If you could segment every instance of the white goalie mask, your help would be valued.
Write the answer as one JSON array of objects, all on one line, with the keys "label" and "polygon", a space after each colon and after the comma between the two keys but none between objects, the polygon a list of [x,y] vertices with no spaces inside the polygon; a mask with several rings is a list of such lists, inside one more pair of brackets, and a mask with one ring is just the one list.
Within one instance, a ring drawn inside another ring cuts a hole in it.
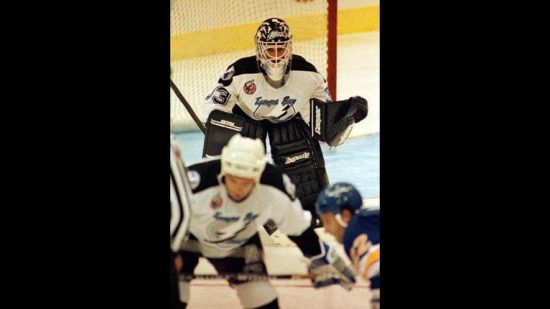
[{"label": "white goalie mask", "polygon": [[267,75],[274,81],[280,81],[289,72],[291,63],[292,51],[292,36],[290,32],[290,29],[284,20],[277,18],[271,18],[262,22],[257,31],[255,36],[256,54],[257,60]]},{"label": "white goalie mask", "polygon": [[227,145],[223,148],[221,156],[221,171],[220,176],[228,174],[240,177],[253,179],[258,183],[266,165],[266,160],[264,146],[260,140],[241,136],[240,134],[235,134],[229,141]]}]

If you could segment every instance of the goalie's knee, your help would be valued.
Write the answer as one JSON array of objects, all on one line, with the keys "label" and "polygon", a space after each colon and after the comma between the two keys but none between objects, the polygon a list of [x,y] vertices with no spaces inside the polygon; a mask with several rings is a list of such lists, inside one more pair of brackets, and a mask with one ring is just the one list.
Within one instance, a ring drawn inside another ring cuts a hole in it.
[{"label": "goalie's knee", "polygon": [[232,285],[236,290],[238,296],[241,303],[244,308],[260,308],[265,309],[278,308],[277,299],[277,294],[275,289],[268,280],[264,281],[250,281],[245,283],[237,284]]}]

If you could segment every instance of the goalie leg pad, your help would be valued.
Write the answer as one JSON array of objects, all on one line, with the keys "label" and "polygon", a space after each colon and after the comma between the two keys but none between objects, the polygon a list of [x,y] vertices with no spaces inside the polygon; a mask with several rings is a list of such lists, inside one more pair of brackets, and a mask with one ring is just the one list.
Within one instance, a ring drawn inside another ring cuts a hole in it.
[{"label": "goalie leg pad", "polygon": [[310,117],[311,134],[320,141],[326,142],[331,146],[337,146],[343,143],[351,131],[353,124],[365,119],[368,113],[368,103],[366,99],[356,96],[343,101],[326,102],[316,99],[311,99],[310,104],[311,108]]},{"label": "goalie leg pad", "polygon": [[206,130],[202,157],[208,157],[220,155],[223,148],[234,134],[240,134],[247,137],[260,138],[265,146],[265,140],[267,133],[263,126],[260,122],[238,115],[232,114],[217,110],[213,110],[210,114],[206,123]]},{"label": "goalie leg pad", "polygon": [[286,122],[271,126],[269,132],[269,136],[273,161],[280,168],[288,175],[296,186],[296,193],[301,202],[304,209],[310,211],[316,219],[315,202],[319,193],[329,184],[327,173],[325,167],[325,163],[319,142],[311,137],[309,130],[306,124],[301,118],[297,117]]}]

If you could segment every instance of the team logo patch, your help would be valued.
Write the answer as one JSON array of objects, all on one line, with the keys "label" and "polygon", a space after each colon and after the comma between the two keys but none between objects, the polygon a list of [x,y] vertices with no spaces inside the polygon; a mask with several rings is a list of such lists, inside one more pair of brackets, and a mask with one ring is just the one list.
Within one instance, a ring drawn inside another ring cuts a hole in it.
[{"label": "team logo patch", "polygon": [[217,209],[220,208],[223,203],[223,199],[221,197],[219,193],[211,200],[210,205],[213,209]]},{"label": "team logo patch", "polygon": [[256,86],[254,82],[254,80],[250,80],[244,84],[243,89],[246,94],[250,95],[254,94],[256,90]]},{"label": "team logo patch", "polygon": [[290,164],[302,159],[308,159],[310,156],[310,152],[304,152],[304,153],[291,157],[286,157],[285,164]]}]

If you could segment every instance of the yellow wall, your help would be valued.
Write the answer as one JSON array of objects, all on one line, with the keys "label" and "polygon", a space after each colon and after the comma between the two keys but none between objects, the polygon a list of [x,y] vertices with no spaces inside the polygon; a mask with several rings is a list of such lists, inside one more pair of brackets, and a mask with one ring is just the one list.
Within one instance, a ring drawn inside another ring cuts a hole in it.
[{"label": "yellow wall", "polygon": [[[171,60],[177,60],[233,51],[241,50],[254,49],[253,36],[259,24],[256,22],[201,31],[193,32],[179,33],[171,36]],[[379,5],[365,7],[340,9],[338,12],[338,35],[342,35],[360,32],[378,31],[380,27],[379,24]],[[324,15],[319,14],[304,16],[297,16],[285,18],[293,32],[294,41],[303,41],[322,37],[326,35],[326,32],[319,32],[311,31],[309,25],[313,25],[320,20],[326,19]],[[249,33],[253,35],[241,36],[233,36],[233,34]],[[215,46],[211,43],[215,41]]]}]

